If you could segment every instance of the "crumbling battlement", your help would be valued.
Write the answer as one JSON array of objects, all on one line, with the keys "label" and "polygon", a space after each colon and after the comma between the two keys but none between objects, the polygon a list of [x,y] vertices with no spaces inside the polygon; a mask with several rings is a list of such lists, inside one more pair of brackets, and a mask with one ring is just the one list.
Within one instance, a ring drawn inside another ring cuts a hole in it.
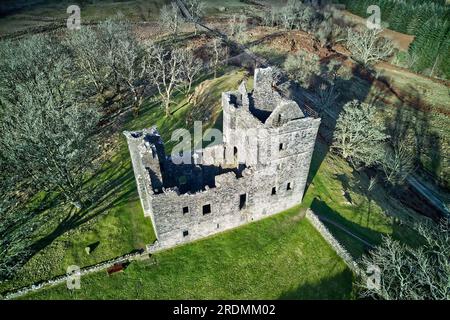
[{"label": "crumbling battlement", "polygon": [[298,104],[282,96],[275,86],[271,68],[255,69],[254,90],[248,93],[244,81],[236,91],[224,92],[222,96],[223,118],[223,143],[208,147],[189,155],[190,162],[178,164],[165,154],[164,145],[156,127],[135,132],[124,132],[127,139],[140,197],[145,216],[149,216],[152,220],[159,247],[168,247],[197,239],[259,219],[300,203],[302,199],[320,120],[306,116]]}]

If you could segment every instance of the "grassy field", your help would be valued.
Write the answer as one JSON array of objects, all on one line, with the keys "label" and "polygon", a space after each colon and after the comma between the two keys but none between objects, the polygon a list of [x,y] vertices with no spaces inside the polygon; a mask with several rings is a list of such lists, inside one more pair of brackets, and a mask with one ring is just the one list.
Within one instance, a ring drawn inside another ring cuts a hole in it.
[{"label": "grassy field", "polygon": [[[85,4],[80,6],[80,11],[81,23],[100,21],[108,18],[120,13],[127,17],[130,21],[152,21],[158,18],[160,8],[165,4],[171,2],[167,0],[154,0],[148,1],[142,0],[122,1],[104,0],[93,3],[85,0]],[[0,35],[7,34],[39,26],[44,26],[56,20],[63,21],[70,16],[66,11],[69,5],[75,4],[70,1],[56,1],[48,0],[34,5],[29,5],[0,18]]]},{"label": "grassy field", "polygon": [[[160,9],[166,4],[170,4],[171,0],[136,0],[124,1],[104,0],[98,1],[85,1],[80,7],[81,24],[93,22],[98,22],[114,16],[120,13],[133,22],[150,22],[159,20]],[[44,26],[54,23],[62,24],[70,16],[66,11],[69,5],[75,4],[73,2],[65,0],[61,1],[51,0],[47,0],[34,4],[30,4],[19,9],[15,10],[0,18],[0,36]],[[239,0],[228,0],[225,2],[218,0],[204,0],[205,5],[204,9],[206,16],[221,15],[228,15],[234,13],[238,13],[242,10],[252,10],[253,6]],[[226,11],[221,11],[221,8],[226,8]]]},{"label": "grassy field", "polygon": [[343,262],[318,233],[300,213],[298,206],[272,217],[196,242],[155,254],[149,260],[132,263],[123,273],[108,276],[104,271],[81,278],[81,290],[69,291],[64,285],[40,291],[23,298],[28,299],[348,299],[352,297],[352,274]]}]

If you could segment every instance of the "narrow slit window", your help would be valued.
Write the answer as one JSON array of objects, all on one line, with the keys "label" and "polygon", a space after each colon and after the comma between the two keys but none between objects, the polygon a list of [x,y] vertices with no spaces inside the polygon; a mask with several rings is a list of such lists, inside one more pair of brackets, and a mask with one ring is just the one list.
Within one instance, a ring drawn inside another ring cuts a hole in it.
[{"label": "narrow slit window", "polygon": [[292,186],[290,182],[287,183],[287,188],[285,189],[289,190],[292,190]]},{"label": "narrow slit window", "polygon": [[209,204],[205,205],[203,207],[203,215],[205,215],[211,213],[211,205]]},{"label": "narrow slit window", "polygon": [[279,148],[280,152],[282,150],[284,150],[284,144],[282,143],[279,144]]},{"label": "narrow slit window", "polygon": [[247,196],[246,194],[241,194],[239,198],[239,208],[240,210],[244,208],[246,206]]},{"label": "narrow slit window", "polygon": [[272,195],[276,195],[277,192],[276,187],[273,187],[271,193]]}]

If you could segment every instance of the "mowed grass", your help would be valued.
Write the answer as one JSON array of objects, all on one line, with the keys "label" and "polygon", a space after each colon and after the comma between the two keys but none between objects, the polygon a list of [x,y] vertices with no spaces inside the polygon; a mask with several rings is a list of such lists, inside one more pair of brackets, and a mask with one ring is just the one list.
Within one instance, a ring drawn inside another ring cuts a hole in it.
[{"label": "mowed grass", "polygon": [[25,299],[348,299],[352,297],[352,274],[344,263],[306,219],[302,217],[298,206],[284,212],[257,222],[196,242],[155,254],[148,260],[131,263],[124,272],[110,276],[104,271],[81,278],[81,289],[73,291],[68,290],[65,285],[45,289],[23,297]]}]

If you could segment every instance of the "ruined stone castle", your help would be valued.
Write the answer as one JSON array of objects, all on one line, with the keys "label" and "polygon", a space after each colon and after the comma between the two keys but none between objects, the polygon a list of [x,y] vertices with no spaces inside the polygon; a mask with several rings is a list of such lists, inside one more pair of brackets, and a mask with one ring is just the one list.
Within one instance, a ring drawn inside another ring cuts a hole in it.
[{"label": "ruined stone castle", "polygon": [[255,69],[253,92],[248,92],[244,82],[234,91],[222,93],[223,120],[222,142],[190,153],[187,161],[180,163],[165,153],[164,146],[156,127],[133,132],[124,132],[127,139],[144,215],[151,218],[157,239],[156,246],[166,248],[201,238],[269,216],[300,203],[302,200],[320,120],[306,109],[284,95],[274,82],[273,72],[271,68]]}]

